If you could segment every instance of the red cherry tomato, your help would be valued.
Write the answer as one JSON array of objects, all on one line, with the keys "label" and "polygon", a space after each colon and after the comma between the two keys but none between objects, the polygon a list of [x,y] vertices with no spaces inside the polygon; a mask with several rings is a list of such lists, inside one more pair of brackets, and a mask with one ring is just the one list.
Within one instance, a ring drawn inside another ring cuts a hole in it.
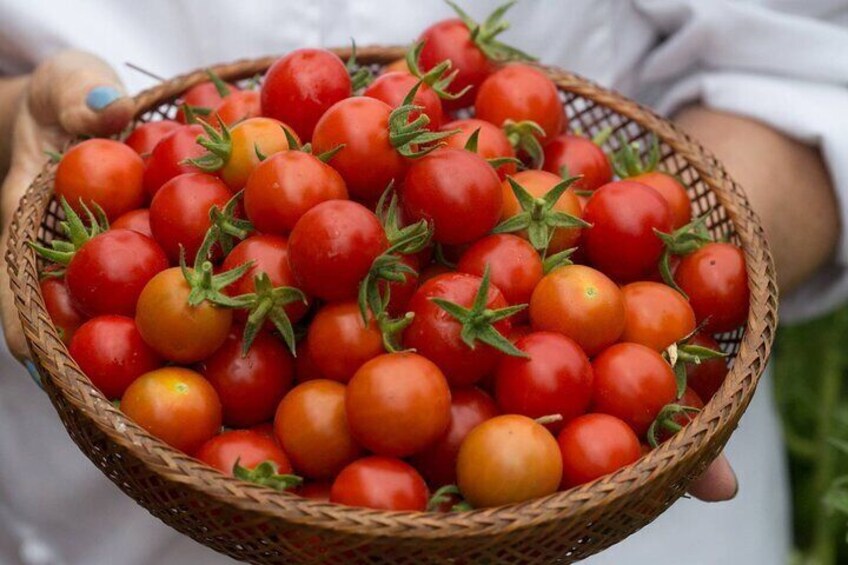
[{"label": "red cherry tomato", "polygon": [[612,278],[624,282],[628,282],[642,278],[651,272],[657,264],[663,249],[662,241],[657,237],[655,231],[670,233],[672,225],[672,218],[669,206],[660,194],[646,185],[630,181],[617,181],[603,186],[596,190],[584,209],[584,219],[594,225],[583,234],[584,247],[588,259],[591,264]]},{"label": "red cherry tomato", "polygon": [[419,285],[421,269],[419,260],[420,254],[416,255],[401,255],[401,262],[413,269],[418,275],[407,273],[403,274],[403,282],[389,281],[391,282],[380,281],[379,289],[382,294],[387,288],[389,293],[389,302],[387,308],[388,313],[394,317],[402,317],[408,310],[409,304]]},{"label": "red cherry tomato", "polygon": [[260,98],[260,92],[252,90],[234,91],[222,99],[213,109],[212,116],[205,121],[218,127],[218,118],[227,126],[233,126],[240,122],[253,118],[259,117],[262,113]]},{"label": "red cherry tomato", "polygon": [[514,63],[506,66],[492,74],[481,84],[476,96],[475,105],[477,118],[488,121],[497,126],[502,126],[508,119],[514,122],[533,121],[545,131],[545,137],[540,141],[544,142],[551,139],[562,131],[565,120],[565,114],[555,83],[541,71],[525,64]]},{"label": "red cherry tomato", "polygon": [[532,328],[538,331],[551,331],[561,333],[577,342],[590,357],[618,340],[625,327],[626,315],[623,294],[616,284],[600,272],[582,265],[571,265],[556,269],[544,277],[537,286],[531,298],[529,312]]},{"label": "red cherry tomato", "polygon": [[543,169],[557,175],[568,177],[582,175],[582,178],[574,182],[571,186],[574,190],[593,191],[603,185],[612,181],[613,173],[609,159],[603,149],[586,137],[568,134],[564,134],[553,139],[545,146]]},{"label": "red cherry tomato", "polygon": [[[381,75],[365,89],[362,95],[380,100],[394,108],[401,106],[404,100],[411,90],[419,82],[418,78],[408,72],[401,71],[387,73]],[[420,112],[414,112],[409,115],[409,121],[413,121],[423,112],[430,120],[428,127],[431,130],[439,130],[443,120],[443,112],[442,101],[436,92],[427,83],[421,83],[412,103],[424,109]]]},{"label": "red cherry tomato", "polygon": [[150,228],[149,209],[136,209],[122,215],[110,224],[111,229],[127,229],[147,236],[153,239],[152,231]]},{"label": "red cherry tomato", "polygon": [[323,378],[322,374],[311,360],[310,349],[307,337],[304,337],[296,343],[295,372],[295,378],[298,383],[303,383],[307,381]]},{"label": "red cherry tomato", "polygon": [[161,186],[174,177],[185,173],[200,172],[199,168],[185,162],[189,159],[199,158],[207,153],[206,149],[197,143],[197,138],[205,134],[200,125],[188,125],[176,129],[162,138],[154,148],[147,160],[144,172],[143,183],[145,189],[150,196],[154,196]]},{"label": "red cherry tomato", "polygon": [[[422,284],[410,302],[409,308],[414,314],[413,322],[405,329],[403,340],[406,346],[414,349],[435,363],[442,371],[452,386],[470,386],[494,370],[501,356],[499,351],[483,343],[477,343],[473,350],[461,339],[462,324],[430,299],[437,297],[447,300],[465,308],[470,308],[480,287],[481,277],[461,273],[449,273],[432,278]],[[493,285],[489,287],[487,307],[492,310],[506,307],[507,303],[500,291]],[[494,324],[494,328],[503,335],[508,335],[511,324],[508,318]]]},{"label": "red cherry tomato", "polygon": [[639,343],[660,352],[689,335],[696,329],[695,315],[688,301],[678,292],[664,284],[653,282],[637,282],[626,285],[622,289],[625,303],[626,321],[621,340],[626,342]]},{"label": "red cherry tomato", "polygon": [[[448,131],[459,130],[459,132],[444,139],[445,146],[460,149],[464,149],[470,137],[479,129],[476,153],[484,159],[509,158],[516,158],[515,151],[502,128],[486,121],[471,118],[452,121],[442,126],[442,131]],[[514,175],[516,171],[516,163],[508,162],[496,168],[499,178],[503,181],[507,175]]]},{"label": "red cherry tomato", "polygon": [[[704,403],[696,392],[691,387],[687,387],[680,399],[676,400],[675,404],[682,407],[695,409],[692,412],[686,411],[676,413],[671,420],[673,424],[682,427],[686,425],[696,416],[698,412],[704,408]],[[659,424],[656,429],[657,441],[661,443],[666,441],[675,435],[675,431]]]},{"label": "red cherry tomato", "polygon": [[476,387],[455,389],[451,393],[450,422],[446,431],[440,439],[413,458],[413,464],[434,487],[456,483],[456,461],[461,444],[469,432],[479,424],[498,415],[499,411],[495,403],[488,394]]},{"label": "red cherry tomato", "polygon": [[281,340],[265,332],[257,334],[245,356],[242,352],[243,344],[242,329],[237,327],[220,348],[202,363],[201,372],[214,387],[221,401],[224,424],[230,427],[241,428],[253,426],[269,420],[274,416],[277,405],[292,385],[294,369],[292,357]]},{"label": "red cherry tomato", "polygon": [[69,347],[69,353],[96,387],[109,399],[120,398],[131,383],[141,375],[162,366],[162,360],[142,339],[132,318],[122,316],[106,315],[93,318],[82,325],[74,335]]},{"label": "red cherry tomato", "polygon": [[606,349],[592,361],[594,374],[593,409],[598,412],[612,415],[624,420],[641,438],[662,408],[675,400],[677,390],[675,376],[670,366],[659,353],[643,345],[628,343],[619,343]]},{"label": "red cherry tomato", "polygon": [[415,353],[392,353],[379,356],[365,363],[356,373],[348,384],[345,402],[348,421],[352,436],[363,446],[373,452],[382,455],[404,457],[420,452],[440,438],[447,428],[450,420],[451,393],[445,377],[436,365],[426,358]]},{"label": "red cherry tomato", "polygon": [[528,241],[517,236],[508,234],[497,234],[484,237],[469,247],[462,256],[457,266],[457,271],[482,276],[488,265],[492,283],[502,292],[508,304],[529,304],[533,291],[543,276],[543,264],[541,258]]},{"label": "red cherry tomato", "polygon": [[354,202],[341,200],[332,200],[317,205],[304,214],[294,227],[289,240],[289,261],[296,279],[306,294],[328,300],[342,300],[356,297],[359,284],[369,271],[374,260],[388,248],[388,242],[383,228],[375,214],[363,206]]},{"label": "red cherry tomato", "polygon": [[[723,358],[716,358],[703,361],[699,364],[692,363],[686,365],[687,373],[687,383],[703,401],[709,401],[716,393],[724,381],[728,372],[727,364]],[[708,335],[699,332],[687,343],[717,351],[721,350],[720,344]]]},{"label": "red cherry tomato", "polygon": [[560,415],[562,420],[547,425],[555,433],[566,423],[587,411],[592,398],[592,369],[589,361],[582,349],[573,340],[560,334],[548,332],[535,332],[517,340],[516,347],[530,356],[526,359],[507,355],[502,358],[495,375],[495,397],[499,407],[504,413],[521,414],[535,419],[550,415]]},{"label": "red cherry tomato", "polygon": [[46,309],[63,342],[68,345],[76,331],[85,320],[84,316],[76,307],[64,279],[52,277],[48,277],[41,280],[40,287]]},{"label": "red cherry tomato", "polygon": [[571,421],[559,434],[557,440],[562,456],[563,471],[562,488],[569,488],[586,483],[613,472],[639,459],[642,454],[639,438],[625,422],[613,416],[605,414],[586,414]]},{"label": "red cherry tomato", "polygon": [[161,139],[182,125],[177,122],[168,119],[140,124],[136,127],[123,142],[130,147],[144,159],[146,159]]},{"label": "red cherry tomato", "polygon": [[384,510],[424,511],[430,496],[425,482],[415,469],[408,464],[398,459],[388,457],[372,456],[355,461],[343,469],[336,478],[331,488],[330,501],[339,504]]},{"label": "red cherry tomato", "polygon": [[86,315],[117,314],[131,316],[135,313],[137,300],[145,285],[158,273],[168,267],[168,260],[163,251],[153,239],[133,231],[117,229],[97,235],[82,246],[75,254],[68,266],[65,277],[66,283],[76,306]]},{"label": "red cherry tomato", "polygon": [[232,430],[220,434],[205,442],[195,454],[196,458],[226,474],[232,476],[236,464],[246,469],[253,469],[260,464],[267,461],[274,464],[278,474],[292,474],[292,467],[285,452],[277,444],[274,440],[255,431],[249,430]]},{"label": "red cherry tomato", "polygon": [[482,157],[461,149],[443,148],[414,161],[407,172],[400,195],[405,217],[412,221],[427,219],[433,223],[433,240],[446,244],[459,244],[472,242],[486,234],[498,223],[503,206],[503,197],[498,176],[489,164]]},{"label": "red cherry tomato", "polygon": [[371,317],[367,326],[363,321],[359,306],[355,300],[329,303],[318,311],[308,329],[309,351],[311,361],[325,378],[341,382],[346,384],[364,363],[384,352],[382,334],[375,320]]},{"label": "red cherry tomato", "polygon": [[668,203],[671,211],[673,220],[672,225],[672,229],[677,229],[689,223],[692,219],[691,204],[686,189],[679,181],[669,174],[658,171],[652,171],[629,178],[628,180],[642,183],[655,189]]},{"label": "red cherry tomato", "polygon": [[129,211],[142,206],[146,198],[142,185],[142,179],[144,172],[144,163],[139,155],[126,145],[117,141],[105,139],[89,139],[70,148],[62,157],[56,170],[54,189],[58,197],[64,197],[77,214],[82,212],[80,201],[93,210],[93,203],[97,204],[105,213],[108,219],[112,220]]},{"label": "red cherry tomato", "polygon": [[178,263],[180,254],[180,246],[184,249],[187,262],[192,262],[211,224],[209,211],[214,206],[222,210],[233,194],[221,180],[211,175],[202,173],[190,173],[175,177],[163,185],[153,198],[150,207],[150,224],[154,237],[168,256],[172,263]]},{"label": "red cherry tomato", "polygon": [[286,234],[292,230],[299,219],[314,206],[329,200],[346,200],[348,195],[344,180],[335,170],[312,155],[299,151],[285,151],[270,157],[258,165],[247,181],[244,196],[244,205],[247,216],[258,230],[268,233]]},{"label": "red cherry tomato", "polygon": [[288,54],[275,62],[266,73],[261,92],[261,105],[263,115],[277,119],[291,126],[303,140],[310,140],[317,123],[330,107],[336,103],[351,96],[351,81],[344,64],[338,56],[329,51],[321,49],[299,49]]},{"label": "red cherry tomato", "polygon": [[728,243],[709,243],[698,250],[682,258],[675,273],[675,280],[688,297],[699,323],[703,323],[703,331],[710,333],[719,333],[733,330],[744,324],[748,316],[749,302],[748,281],[744,253],[739,247]]},{"label": "red cherry tomato", "polygon": [[[177,102],[179,107],[184,104],[194,107],[212,110],[222,101],[222,96],[217,87],[212,81],[205,81],[195,85],[186,91],[181,100]],[[181,108],[179,108],[176,117],[177,122],[185,123],[186,118]],[[224,83],[230,94],[239,91],[238,87],[231,83]]]},{"label": "red cherry tomato", "polygon": [[360,457],[363,451],[351,435],[345,411],[345,386],[339,383],[322,379],[318,379],[297,385],[281,402],[277,410],[275,420],[275,431],[278,439],[285,449],[298,472],[312,479],[332,479],[347,465]]}]

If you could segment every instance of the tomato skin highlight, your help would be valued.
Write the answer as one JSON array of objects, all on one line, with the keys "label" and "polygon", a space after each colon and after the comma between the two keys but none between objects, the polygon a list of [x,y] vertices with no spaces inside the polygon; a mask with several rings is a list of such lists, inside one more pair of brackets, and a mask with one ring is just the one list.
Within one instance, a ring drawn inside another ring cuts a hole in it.
[{"label": "tomato skin highlight", "polygon": [[204,135],[203,128],[199,125],[186,125],[175,130],[163,137],[153,150],[145,161],[146,165],[144,170],[143,185],[149,196],[153,197],[166,182],[181,174],[202,172],[198,168],[186,162],[186,160],[198,158],[206,154],[207,150],[197,143],[197,138]]},{"label": "tomato skin highlight", "polygon": [[433,444],[447,429],[450,419],[451,393],[444,375],[432,361],[415,353],[388,353],[370,360],[360,367],[348,384],[345,399],[346,412],[351,433],[358,443],[376,454],[397,457],[410,456]]},{"label": "tomato skin highlight", "polygon": [[[540,256],[526,240],[512,234],[496,234],[482,238],[470,246],[463,254],[457,266],[457,271],[471,274],[482,277],[488,265],[491,281],[502,293],[507,302],[512,305],[529,304],[533,291],[543,276],[543,264]],[[515,317],[526,318],[526,312],[520,313]]]},{"label": "tomato skin highlight", "polygon": [[672,229],[679,229],[692,221],[691,203],[685,188],[679,181],[669,174],[659,171],[651,171],[629,178],[628,180],[641,183],[655,189],[668,203],[672,214]]},{"label": "tomato skin highlight", "polygon": [[[700,364],[691,363],[686,365],[687,375],[687,383],[704,402],[708,402],[716,393],[726,378],[728,371],[727,362],[722,358],[703,360]],[[721,351],[720,345],[710,336],[699,332],[689,342],[690,344],[708,348],[717,351]]]},{"label": "tomato skin highlight", "polygon": [[56,170],[54,188],[57,196],[65,198],[69,205],[79,214],[83,213],[80,200],[93,211],[95,203],[102,208],[109,220],[113,220],[126,212],[142,206],[147,199],[142,184],[144,169],[144,162],[138,154],[126,145],[114,140],[94,138],[83,141],[69,149],[62,157]]},{"label": "tomato skin highlight", "polygon": [[351,81],[344,64],[338,56],[331,52],[323,49],[298,49],[277,60],[266,72],[261,91],[261,107],[263,115],[279,120],[291,126],[302,140],[310,140],[317,123],[330,107],[336,103],[351,96]]},{"label": "tomato skin highlight", "polygon": [[502,415],[488,420],[477,426],[467,435],[460,448],[457,461],[457,483],[466,500],[476,509],[521,502],[555,493],[560,484],[562,475],[562,460],[557,442],[547,429],[530,418],[518,415]]},{"label": "tomato skin highlight", "polygon": [[598,412],[612,415],[626,422],[638,436],[642,437],[661,409],[667,404],[674,402],[677,392],[675,376],[669,364],[655,351],[642,345],[629,343],[619,343],[608,348],[593,359],[592,364],[594,372],[593,409]]},{"label": "tomato skin highlight", "polygon": [[162,366],[162,360],[142,339],[132,318],[113,315],[105,315],[92,318],[80,326],[70,343],[69,353],[92,382],[108,399],[120,398],[133,381],[141,375]]},{"label": "tomato skin highlight", "polygon": [[[445,124],[441,127],[442,131],[461,130],[443,140],[447,148],[465,149],[467,141],[475,131],[479,130],[476,154],[485,159],[506,158],[516,158],[515,151],[502,128],[498,127],[491,123],[483,120],[471,118],[456,120]],[[499,179],[503,181],[507,175],[514,175],[516,171],[516,163],[508,162],[496,168]]]},{"label": "tomato skin highlight", "polygon": [[64,279],[48,277],[40,280],[40,288],[46,309],[52,322],[60,332],[60,336],[64,344],[69,345],[75,332],[85,322],[85,317],[76,307]]},{"label": "tomato skin highlight", "polygon": [[277,409],[274,424],[276,436],[286,451],[298,472],[309,478],[320,480],[333,478],[346,466],[362,455],[363,450],[351,435],[345,410],[345,386],[337,382],[323,379],[317,379],[298,385],[283,398]]},{"label": "tomato skin highlight", "polygon": [[180,123],[172,120],[163,120],[139,124],[124,141],[124,143],[135,151],[144,159],[146,159],[161,139],[171,132],[182,126]]},{"label": "tomato skin highlight", "polygon": [[603,185],[612,181],[613,175],[612,169],[609,159],[603,150],[590,139],[581,136],[569,134],[564,134],[554,138],[545,145],[543,169],[553,174],[562,175],[563,171],[567,172],[567,176],[575,176],[582,175],[581,179],[576,180],[571,186],[572,190],[587,191],[593,191]]},{"label": "tomato skin highlight", "polygon": [[133,231],[117,229],[107,231],[92,238],[77,251],[67,268],[65,280],[76,307],[87,315],[115,314],[131,316],[136,312],[136,303],[144,287],[155,275],[168,267],[168,261],[162,249],[150,238]]},{"label": "tomato skin highlight", "polygon": [[326,304],[317,312],[308,329],[309,349],[310,360],[325,378],[343,383],[347,383],[364,363],[385,352],[382,339],[382,334],[375,319],[369,314],[369,322],[366,326],[363,321],[359,306],[355,300]]},{"label": "tomato skin highlight", "polygon": [[277,444],[274,440],[253,430],[232,430],[217,435],[205,442],[195,454],[196,458],[227,475],[233,476],[233,471],[236,464],[246,469],[253,469],[263,462],[270,461],[275,465],[278,474],[292,474],[292,467],[285,452]]},{"label": "tomato skin highlight", "polygon": [[411,511],[422,511],[426,509],[429,497],[427,486],[423,479],[413,467],[399,459],[379,456],[372,456],[356,460],[343,469],[335,479],[331,488],[330,502],[352,506],[384,510]]},{"label": "tomato skin highlight", "polygon": [[559,434],[557,440],[562,456],[563,474],[561,487],[565,489],[587,483],[617,470],[638,460],[642,454],[639,438],[625,422],[613,416],[593,413],[578,417],[565,426]]},{"label": "tomato skin highlight", "polygon": [[695,330],[696,325],[695,314],[686,298],[672,288],[660,283],[644,281],[625,285],[622,289],[626,313],[626,321],[621,340],[626,342],[639,343],[660,352],[689,335]]},{"label": "tomato skin highlight", "polygon": [[561,334],[549,332],[534,332],[517,340],[515,344],[518,349],[529,355],[529,359],[503,355],[495,375],[495,398],[500,409],[504,413],[523,415],[534,419],[550,415],[560,415],[562,420],[546,425],[554,434],[570,421],[588,410],[592,397],[593,372],[589,359],[577,343]]},{"label": "tomato skin highlight", "polygon": [[199,374],[188,369],[177,367],[166,367],[143,374],[128,387],[121,400],[121,410],[141,427],[167,444],[186,453],[193,453],[204,443],[218,433],[221,427],[221,405],[214,388]]},{"label": "tomato skin highlight", "polygon": [[131,230],[151,238],[152,240],[153,236],[150,226],[149,213],[149,209],[136,209],[123,214],[110,224],[110,229],[126,229]]},{"label": "tomato skin highlight", "polygon": [[[408,94],[420,80],[408,72],[390,72],[381,75],[363,91],[362,96],[370,97],[382,101],[393,108],[401,106]],[[427,129],[435,131],[439,129],[443,120],[443,111],[442,102],[437,93],[427,83],[421,83],[412,103],[423,108],[421,112],[412,112],[409,116],[409,121],[413,121],[423,112],[430,120]]]}]

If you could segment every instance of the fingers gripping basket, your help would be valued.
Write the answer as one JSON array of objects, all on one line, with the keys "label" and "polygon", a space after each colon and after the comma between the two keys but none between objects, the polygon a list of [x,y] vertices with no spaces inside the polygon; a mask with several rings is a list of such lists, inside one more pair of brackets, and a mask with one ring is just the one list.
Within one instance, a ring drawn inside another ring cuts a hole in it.
[{"label": "fingers gripping basket", "polygon": [[[48,316],[39,289],[36,258],[26,240],[50,241],[57,229],[57,205],[51,196],[55,167],[48,164],[27,191],[12,222],[7,262],[22,325],[46,390],[69,434],[83,452],[120,488],[159,519],[196,540],[233,557],[254,562],[355,562],[418,563],[451,559],[463,562],[535,563],[581,559],[614,544],[649,523],[684,492],[688,483],[720,452],[751,399],[758,380],[765,367],[776,326],[777,293],[773,267],[761,226],[742,192],[718,162],[669,122],[632,102],[569,73],[549,68],[547,72],[560,88],[572,127],[591,135],[608,126],[615,130],[606,149],[615,149],[621,138],[644,141],[651,132],[661,141],[662,167],[684,181],[697,215],[706,214],[712,235],[730,238],[744,246],[750,286],[750,312],[745,330],[722,336],[722,346],[735,356],[728,378],[712,401],[682,432],[634,464],[596,482],[530,502],[492,509],[448,514],[373,511],[308,500],[227,477],[154,438],[125,417],[93,387],[68,354]],[[136,97],[138,122],[173,116],[174,100],[183,90],[207,78],[200,71],[160,84]],[[215,71],[226,80],[246,79],[264,71],[275,59],[265,58],[215,67]],[[403,55],[398,48],[359,49],[359,62],[379,67]],[[348,50],[337,51],[346,59]]]}]

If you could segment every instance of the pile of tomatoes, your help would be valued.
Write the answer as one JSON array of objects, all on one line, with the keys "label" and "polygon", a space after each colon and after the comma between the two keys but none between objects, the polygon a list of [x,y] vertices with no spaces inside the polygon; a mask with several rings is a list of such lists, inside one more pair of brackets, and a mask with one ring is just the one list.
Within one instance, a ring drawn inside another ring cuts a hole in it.
[{"label": "pile of tomatoes", "polygon": [[728,368],[713,336],[742,326],[749,312],[745,257],[735,244],[711,241],[702,218],[693,218],[686,190],[678,179],[657,169],[656,147],[641,161],[638,148],[625,143],[611,160],[595,141],[571,131],[556,85],[521,52],[498,41],[504,8],[479,25],[464,13],[429,27],[403,59],[376,76],[327,50],[303,48],[272,64],[258,87],[243,90],[214,76],[184,93],[176,119],[139,124],[121,141],[91,138],[70,148],[59,161],[54,186],[64,208],[66,239],[35,247],[50,263],[41,282],[45,304],[76,362],[100,391],[150,434],[228,474],[298,494],[355,506],[403,510],[457,510],[518,502],[582,484],[626,466],[683,427],[721,385]]}]

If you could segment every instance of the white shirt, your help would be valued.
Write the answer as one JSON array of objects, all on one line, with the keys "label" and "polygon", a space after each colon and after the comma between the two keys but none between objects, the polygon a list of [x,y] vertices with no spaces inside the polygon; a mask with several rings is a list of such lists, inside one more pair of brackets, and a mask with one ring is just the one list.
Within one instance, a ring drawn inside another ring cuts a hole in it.
[{"label": "white shirt", "polygon": [[[504,39],[552,64],[574,71],[651,104],[665,113],[699,97],[708,106],[758,118],[786,133],[820,146],[840,195],[848,191],[848,119],[848,57],[848,2],[841,0],[523,0],[507,15],[513,26]],[[26,72],[41,60],[66,46],[89,50],[113,64],[132,93],[152,85],[152,80],[125,67],[127,61],[166,77],[219,62],[284,52],[303,46],[342,46],[355,37],[358,44],[408,44],[430,23],[451,15],[449,8],[437,0],[403,2],[388,0],[257,0],[235,3],[230,0],[150,0],[142,2],[0,0],[0,75]],[[0,562],[91,564],[210,563],[223,559],[157,522],[123,495],[86,460],[66,436],[48,401],[6,354],[0,385]],[[589,563],[677,563],[683,555],[691,565],[733,562],[772,564],[787,561],[789,534],[786,474],[767,378],[727,449],[742,486],[734,502],[712,505],[684,499],[642,531]],[[798,317],[825,311],[848,297],[848,246],[842,243],[832,265],[783,306],[782,315]],[[483,18],[500,0],[460,2],[474,17]]]}]

